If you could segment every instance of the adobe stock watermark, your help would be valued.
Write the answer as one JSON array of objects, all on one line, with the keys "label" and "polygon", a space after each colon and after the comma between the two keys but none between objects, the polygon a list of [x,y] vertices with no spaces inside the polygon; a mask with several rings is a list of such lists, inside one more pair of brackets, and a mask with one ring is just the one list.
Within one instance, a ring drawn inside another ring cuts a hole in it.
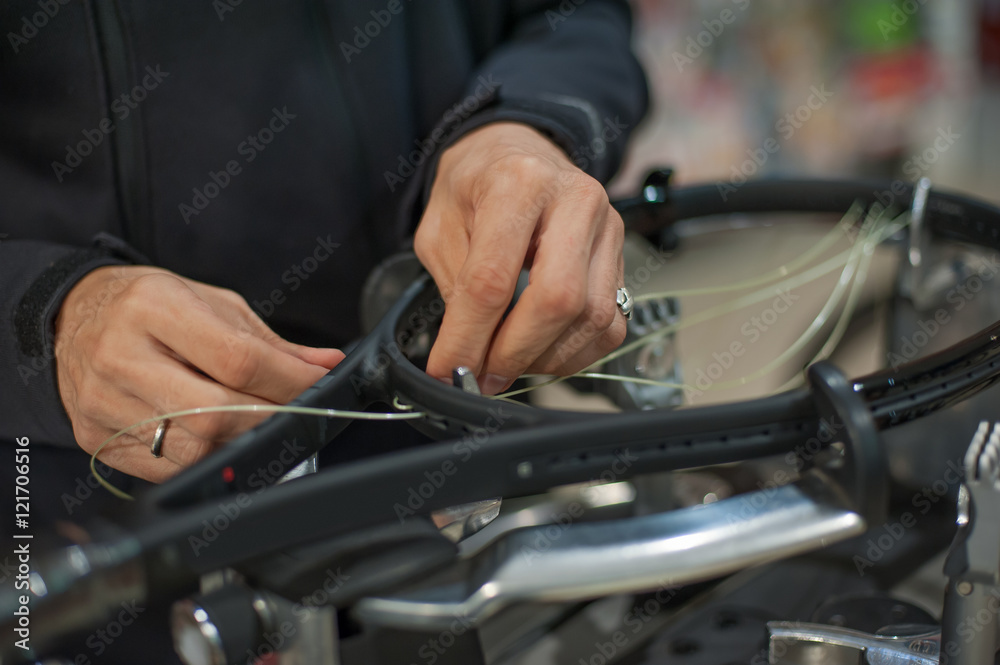
[{"label": "adobe stock watermark", "polygon": [[884,19],[878,19],[877,25],[884,40],[888,39],[890,35],[901,29],[918,11],[928,0],[905,0],[901,3],[893,3],[888,20]]},{"label": "adobe stock watermark", "polygon": [[554,31],[574,13],[578,7],[584,4],[588,0],[562,0],[555,10],[549,9],[545,10],[545,17],[551,30]]},{"label": "adobe stock watermark", "polygon": [[[910,156],[903,164],[901,168],[903,174],[913,181],[919,180],[940,158],[951,147],[963,136],[954,131],[952,126],[938,128],[937,133],[931,145],[923,150]],[[893,208],[899,198],[910,193],[910,189],[903,179],[896,179],[885,189],[881,191],[873,191],[873,197],[887,210]],[[904,203],[909,204],[908,200]]]},{"label": "adobe stock watermark", "polygon": [[10,556],[5,556],[0,566],[0,584],[4,584],[10,579],[14,578],[18,570],[17,562],[11,560]]},{"label": "adobe stock watermark", "polygon": [[743,494],[738,497],[738,507],[727,514],[727,523],[733,528],[739,529],[754,528],[753,521],[772,500],[780,488],[792,482],[825,447],[836,440],[839,432],[844,428],[844,423],[834,416],[828,420],[824,418],[820,419],[816,435],[808,439],[786,455],[783,461],[788,468],[776,468],[770,478],[756,481],[757,491]]},{"label": "adobe stock watermark", "polygon": [[[608,146],[620,139],[628,128],[628,124],[621,122],[619,115],[614,118],[605,117],[598,133],[586,144],[575,147],[569,158],[584,173],[594,161],[603,157],[606,153]],[[556,180],[546,180],[530,205],[518,214],[516,219],[534,224],[542,213],[568,189],[578,186],[582,179],[590,177],[570,170],[562,170]]]},{"label": "adobe stock watermark", "polygon": [[342,572],[339,566],[336,570],[326,569],[324,579],[316,589],[302,598],[291,607],[290,612],[294,621],[285,619],[273,627],[273,631],[263,632],[261,641],[256,649],[246,649],[247,665],[255,665],[259,663],[269,661],[271,657],[285,648],[297,634],[302,624],[314,618],[310,610],[327,606],[345,583],[350,579],[351,575]]},{"label": "adobe stock watermark", "polygon": [[[106,285],[93,297],[79,303],[75,313],[81,320],[90,321],[95,317],[102,307],[124,291],[129,283],[128,279],[123,278],[122,273],[119,268],[116,272],[116,278],[108,281]],[[28,385],[30,380],[49,368],[55,359],[55,345],[54,332],[50,330],[45,333],[47,342],[43,353],[31,358],[29,364],[20,363],[17,368],[18,373],[24,385]]]},{"label": "adobe stock watermark", "polygon": [[776,468],[768,479],[761,479],[756,482],[756,491],[740,495],[728,501],[738,503],[735,509],[728,511],[726,518],[729,527],[738,531],[748,531],[756,528],[753,521],[772,501],[780,488],[794,481],[824,449],[834,442],[838,440],[839,432],[844,429],[843,421],[834,416],[829,419],[824,417],[819,420],[816,435],[808,438],[783,457],[784,467]]},{"label": "adobe stock watermark", "polygon": [[658,270],[665,265],[673,254],[662,247],[655,247],[648,244],[646,251],[648,255],[645,259],[642,264],[636,267],[624,276],[624,281],[625,285],[630,291],[639,292],[642,286],[647,283]]},{"label": "adobe stock watermark", "polygon": [[50,20],[54,19],[63,5],[67,5],[72,0],[39,0],[36,6],[40,9],[29,16],[22,15],[20,29],[16,32],[11,31],[7,33],[8,41],[14,53],[18,54],[21,48],[26,45],[43,29],[49,24]]},{"label": "adobe stock watermark", "polygon": [[620,139],[629,128],[627,124],[621,121],[619,115],[613,118],[605,117],[599,133],[590,139],[590,143],[576,148],[569,156],[571,161],[579,168],[584,171],[596,160],[602,158],[606,153],[608,146]]},{"label": "adobe stock watermark", "polygon": [[[686,40],[684,52],[674,51],[672,55],[673,60],[679,72],[683,72],[684,67],[691,64],[703,54],[723,33],[728,25],[734,23],[738,15],[732,8],[724,8],[719,14],[717,18],[702,20],[703,29],[695,35],[689,35]],[[745,11],[750,6],[750,0],[731,0],[739,12]]]},{"label": "adobe stock watermark", "polygon": [[931,315],[918,321],[915,330],[907,335],[901,335],[898,352],[888,351],[887,358],[889,365],[894,371],[898,371],[900,366],[914,359],[940,332],[948,324],[952,321],[953,314],[962,311],[985,287],[986,283],[992,281],[1000,270],[1000,257],[994,254],[985,259],[975,268],[975,272],[945,294],[945,300],[949,307],[941,306]]},{"label": "adobe stock watermark", "polygon": [[[401,14],[405,7],[402,0],[389,0],[384,9],[370,10],[371,21],[366,22],[363,27],[359,25],[354,26],[352,43],[341,41],[339,47],[347,63],[350,63],[352,59],[358,55],[389,26],[395,16]],[[407,4],[411,0],[406,0]]]},{"label": "adobe stock watermark", "polygon": [[942,127],[938,128],[936,136],[931,145],[919,153],[912,155],[901,167],[902,173],[914,181],[918,179],[936,163],[942,154],[948,150],[962,136],[952,130],[952,125],[946,128]]},{"label": "adobe stock watermark", "polygon": [[[66,510],[68,516],[72,516],[75,510],[84,504],[101,486],[96,476],[92,473],[87,473],[85,477],[78,477],[74,486],[71,492],[63,492],[60,497]],[[113,469],[99,461],[95,461],[94,465],[97,472],[102,478],[107,479],[113,471]]]},{"label": "adobe stock watermark", "polygon": [[425,481],[407,488],[406,497],[402,502],[398,501],[393,504],[393,509],[401,525],[407,517],[412,517],[422,510],[427,502],[458,472],[461,464],[467,462],[489,439],[494,434],[500,430],[511,414],[504,404],[498,403],[487,410],[487,416],[482,425],[474,427],[463,435],[462,439],[453,444],[452,451],[459,460],[445,459],[437,469],[424,470],[423,475]]},{"label": "adobe stock watermark", "polygon": [[670,602],[678,594],[678,587],[670,581],[660,581],[659,587],[639,604],[633,606],[624,616],[622,620],[622,628],[614,631],[607,641],[594,641],[594,650],[589,657],[578,658],[578,665],[606,665],[618,661],[619,652],[625,648],[630,642],[644,630],[647,626]]},{"label": "adobe stock watermark", "polygon": [[[127,602],[123,601],[120,605],[121,609],[106,625],[96,630],[86,638],[85,644],[92,652],[95,657],[100,657],[125,631],[129,626],[133,625],[140,615],[145,612],[145,608],[139,605],[136,599]],[[73,660],[74,665],[88,665],[92,662],[86,653],[79,653]]]},{"label": "adobe stock watermark", "polygon": [[227,14],[232,13],[236,8],[242,4],[243,0],[213,0],[212,6],[215,11],[220,22],[224,21]]},{"label": "adobe stock watermark", "polygon": [[446,308],[445,299],[451,294],[439,294],[428,302],[421,304],[419,308],[410,314],[403,329],[396,333],[394,340],[381,346],[378,354],[371,358],[366,359],[360,372],[351,375],[350,381],[356,395],[360,396],[374,382],[380,380],[382,374],[392,361],[402,362],[407,361],[404,351],[412,342],[431,330],[431,324],[440,320]]},{"label": "adobe stock watermark", "polygon": [[415,340],[430,331],[432,323],[440,320],[445,310],[445,296],[440,294],[423,304],[407,318],[406,326],[396,334],[393,341],[381,345],[378,353],[373,357],[366,358],[359,372],[353,373],[349,379],[356,395],[361,396],[372,383],[381,379],[383,373],[389,366],[393,360],[397,362],[408,362],[404,350]]},{"label": "adobe stock watermark", "polygon": [[[612,662],[616,662],[615,657],[629,642],[645,630],[653,619],[666,607],[677,594],[679,587],[669,580],[660,580],[656,588],[634,604],[622,617],[621,627],[608,636],[608,641],[595,641],[592,654],[578,660],[579,665],[607,665]],[[476,625],[465,615],[460,615],[454,619],[450,625],[435,637],[429,639],[417,649],[417,654],[426,665],[433,665],[456,643],[456,639]]]},{"label": "adobe stock watermark", "polygon": [[[83,163],[84,158],[92,154],[117,127],[117,123],[110,117],[104,117],[94,129],[85,129],[81,132],[83,138],[74,145],[67,145],[64,161],[52,161],[51,166],[58,182],[62,183],[65,176],[70,174]],[[118,122],[126,120],[129,116],[147,96],[151,92],[157,88],[171,74],[161,70],[160,65],[145,67],[145,74],[137,85],[128,92],[121,95],[111,103],[110,108]]]},{"label": "adobe stock watermark", "polygon": [[809,94],[803,103],[776,121],[773,129],[781,139],[771,136],[766,138],[760,147],[746,149],[747,159],[740,164],[732,166],[729,180],[717,182],[717,190],[723,201],[728,200],[728,196],[760,171],[774,155],[781,151],[783,141],[790,141],[799,129],[811,120],[816,112],[820,110],[834,95],[833,91],[828,90],[825,84],[810,86]]},{"label": "adobe stock watermark", "polygon": [[[816,435],[809,438],[803,443],[798,445],[784,456],[784,463],[799,473],[806,469],[813,459],[829,444],[837,440],[838,433],[844,429],[844,422],[835,416],[831,416],[829,420],[825,418],[820,418]],[[775,474],[777,481],[780,469]]]},{"label": "adobe stock watermark", "polygon": [[[556,356],[559,363],[564,363],[570,359],[586,347],[596,338],[605,332],[589,319],[577,325],[572,325],[569,330],[572,334],[559,346]],[[624,280],[625,285],[630,291],[637,292],[667,261],[669,254],[660,248],[649,246],[647,250],[648,255],[643,263],[625,275]]]},{"label": "adobe stock watermark", "polygon": [[[562,537],[570,526],[584,516],[585,508],[581,503],[574,501],[567,505],[565,509],[553,516],[551,523],[544,526],[539,526],[534,529],[534,535],[530,543],[522,543],[519,549],[519,553],[526,564],[530,566],[539,557],[552,548]],[[626,474],[638,457],[633,456],[627,448],[616,453],[614,461],[596,477],[588,483],[587,488],[616,482]]]},{"label": "adobe stock watermark", "polygon": [[[287,286],[287,292],[294,293],[318,270],[321,264],[331,257],[342,244],[332,241],[332,234],[328,234],[325,238],[317,235],[316,244],[311,253],[282,273],[280,281]],[[282,305],[287,299],[286,290],[280,287],[272,290],[267,297],[262,300],[253,300],[251,304],[253,308],[261,317],[266,318],[274,314],[276,307]]]},{"label": "adobe stock watermark", "polygon": [[229,160],[219,171],[209,171],[206,183],[200,188],[196,187],[192,188],[193,195],[190,204],[180,203],[178,207],[179,212],[186,224],[190,224],[192,217],[196,217],[209,206],[232,181],[234,177],[242,173],[244,166],[253,162],[267,147],[275,139],[276,135],[284,131],[297,116],[289,112],[287,106],[280,108],[272,107],[272,115],[256,133],[247,136],[236,148],[236,153],[244,158],[242,164],[236,159]]},{"label": "adobe stock watermark", "polygon": [[243,513],[253,502],[253,496],[272,485],[303,460],[306,447],[300,444],[294,438],[290,441],[284,440],[281,448],[267,464],[254,470],[247,478],[247,486],[254,489],[253,495],[245,491],[240,492],[230,499],[219,502],[214,515],[201,521],[202,528],[199,534],[188,535],[187,542],[196,558],[237,521]]},{"label": "adobe stock watermark", "polygon": [[415,149],[406,154],[399,154],[395,171],[385,170],[383,175],[390,192],[394,192],[397,186],[404,183],[433,153],[447,138],[448,134],[447,128],[465,120],[478,110],[484,102],[490,100],[502,82],[495,80],[492,73],[487,76],[480,76],[476,87],[472,93],[446,111],[442,117],[442,121],[425,140],[414,139]]},{"label": "adobe stock watermark", "polygon": [[[1000,590],[994,587],[990,589],[986,607],[978,610],[972,615],[966,615],[957,623],[955,629],[965,646],[971,644],[977,635],[987,628],[995,628],[1000,607]],[[961,646],[954,640],[948,640],[941,643],[940,651],[954,659],[961,651]]]},{"label": "adobe stock watermark", "polygon": [[964,479],[963,457],[956,460],[948,460],[942,476],[929,485],[922,488],[912,496],[910,503],[914,511],[903,511],[895,521],[885,523],[867,539],[864,556],[855,554],[852,559],[859,576],[864,576],[866,569],[872,568],[888,554],[903,538],[906,532],[917,525],[921,516],[927,515],[938,502],[952,496],[951,489],[959,485]]},{"label": "adobe stock watermark", "polygon": [[775,289],[776,296],[769,305],[758,312],[741,325],[740,331],[746,341],[738,340],[732,341],[727,348],[720,352],[712,352],[713,361],[705,367],[696,370],[693,384],[684,384],[685,398],[699,397],[714,386],[734,365],[737,358],[743,357],[750,346],[754,344],[777,323],[779,317],[793,307],[800,297],[787,288],[783,289]]}]

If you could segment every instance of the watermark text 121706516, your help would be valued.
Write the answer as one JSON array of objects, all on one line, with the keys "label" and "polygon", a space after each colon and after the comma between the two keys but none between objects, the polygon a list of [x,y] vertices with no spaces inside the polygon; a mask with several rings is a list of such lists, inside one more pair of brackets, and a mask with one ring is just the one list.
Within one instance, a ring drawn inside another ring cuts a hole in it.
[{"label": "watermark text 121706516", "polygon": [[15,643],[20,649],[29,650],[30,626],[30,596],[26,593],[29,588],[30,558],[30,544],[26,539],[32,538],[31,534],[26,532],[29,525],[28,519],[30,515],[29,492],[29,437],[16,438],[15,455],[15,494],[14,519],[16,529],[13,536],[15,541],[14,554],[17,561],[17,573],[15,577],[15,590],[26,592],[18,597],[18,605],[14,613],[17,618],[17,624],[14,631],[19,639]]}]

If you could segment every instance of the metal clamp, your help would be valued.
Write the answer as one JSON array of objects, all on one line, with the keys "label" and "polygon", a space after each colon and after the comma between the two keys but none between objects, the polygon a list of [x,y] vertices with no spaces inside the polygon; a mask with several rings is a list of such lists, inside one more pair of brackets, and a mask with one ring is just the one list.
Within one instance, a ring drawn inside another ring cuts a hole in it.
[{"label": "metal clamp", "polygon": [[998,636],[998,613],[1000,609],[1000,423],[992,426],[985,421],[980,423],[967,451],[964,462],[966,478],[959,495],[957,535],[946,560],[944,571],[948,578],[942,623],[943,639],[941,664],[968,665],[993,662]]},{"label": "metal clamp", "polygon": [[477,395],[481,394],[475,375],[469,367],[464,366],[460,366],[453,369],[452,376],[454,386],[469,394]]},{"label": "metal clamp", "polygon": [[851,629],[819,624],[791,622],[769,622],[769,665],[800,665],[804,663],[826,663],[830,665],[938,665],[940,646],[940,630],[920,631],[913,635],[874,635]]}]

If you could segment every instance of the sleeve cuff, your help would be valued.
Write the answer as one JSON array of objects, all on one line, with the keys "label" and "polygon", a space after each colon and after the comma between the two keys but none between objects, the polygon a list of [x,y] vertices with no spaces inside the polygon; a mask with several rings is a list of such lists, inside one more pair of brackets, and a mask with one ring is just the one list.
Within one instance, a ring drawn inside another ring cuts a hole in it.
[{"label": "sleeve cuff", "polygon": [[34,280],[17,305],[13,319],[16,338],[20,352],[30,358],[51,356],[54,336],[54,320],[65,297],[71,288],[90,271],[102,266],[126,263],[100,248],[76,250],[68,253],[48,267]]},{"label": "sleeve cuff", "polygon": [[61,402],[54,358],[55,320],[67,294],[86,274],[99,267],[135,263],[149,263],[146,258],[123,241],[106,233],[94,236],[92,248],[68,248],[63,252],[52,257],[51,261],[30,283],[13,308],[11,319],[15,357],[9,370],[15,372],[24,386],[25,393],[22,398],[30,414],[25,422],[32,434],[51,445],[75,447],[72,426]]},{"label": "sleeve cuff", "polygon": [[441,136],[434,151],[424,163],[418,176],[406,196],[402,226],[407,235],[414,231],[430,196],[441,154],[460,139],[476,129],[495,122],[517,122],[533,127],[558,145],[580,169],[603,182],[611,175],[604,141],[601,137],[602,126],[596,110],[586,101],[566,96],[550,95],[529,99],[505,98],[498,84],[484,101],[476,113],[463,118],[450,109],[430,134],[432,138]]}]

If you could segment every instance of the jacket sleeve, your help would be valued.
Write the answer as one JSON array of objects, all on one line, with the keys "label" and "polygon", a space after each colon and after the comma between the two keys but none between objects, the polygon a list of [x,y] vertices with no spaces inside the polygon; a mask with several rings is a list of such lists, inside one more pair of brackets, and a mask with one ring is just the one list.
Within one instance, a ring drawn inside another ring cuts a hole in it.
[{"label": "jacket sleeve", "polygon": [[421,176],[409,191],[402,212],[402,223],[413,230],[429,197],[441,153],[460,138],[478,127],[497,121],[518,121],[536,128],[558,144],[578,167],[605,184],[621,165],[628,137],[647,111],[648,94],[645,76],[631,49],[631,13],[626,1],[604,0],[570,1],[518,0],[472,17],[471,34],[480,40],[494,32],[497,21],[506,27],[496,43],[486,54],[467,85],[464,100],[475,100],[475,110],[469,115],[447,112],[431,134],[439,147],[424,164]]},{"label": "jacket sleeve", "polygon": [[459,135],[485,123],[500,120],[513,120],[530,124],[548,135],[561,146],[580,168],[605,183],[620,166],[628,137],[644,115],[648,104],[646,81],[642,70],[631,50],[631,16],[627,2],[600,0],[550,2],[522,0],[510,6],[510,27],[506,39],[486,57],[466,92],[471,94],[485,82],[496,88],[496,101],[460,128]]},{"label": "jacket sleeve", "polygon": [[4,331],[0,338],[0,384],[3,395],[0,401],[0,442],[28,436],[32,443],[76,447],[75,439],[58,391],[53,343],[55,317],[68,291],[86,274],[97,267],[125,262],[99,240],[99,246],[83,248],[30,240],[11,240],[0,238],[0,304],[0,325]]}]

